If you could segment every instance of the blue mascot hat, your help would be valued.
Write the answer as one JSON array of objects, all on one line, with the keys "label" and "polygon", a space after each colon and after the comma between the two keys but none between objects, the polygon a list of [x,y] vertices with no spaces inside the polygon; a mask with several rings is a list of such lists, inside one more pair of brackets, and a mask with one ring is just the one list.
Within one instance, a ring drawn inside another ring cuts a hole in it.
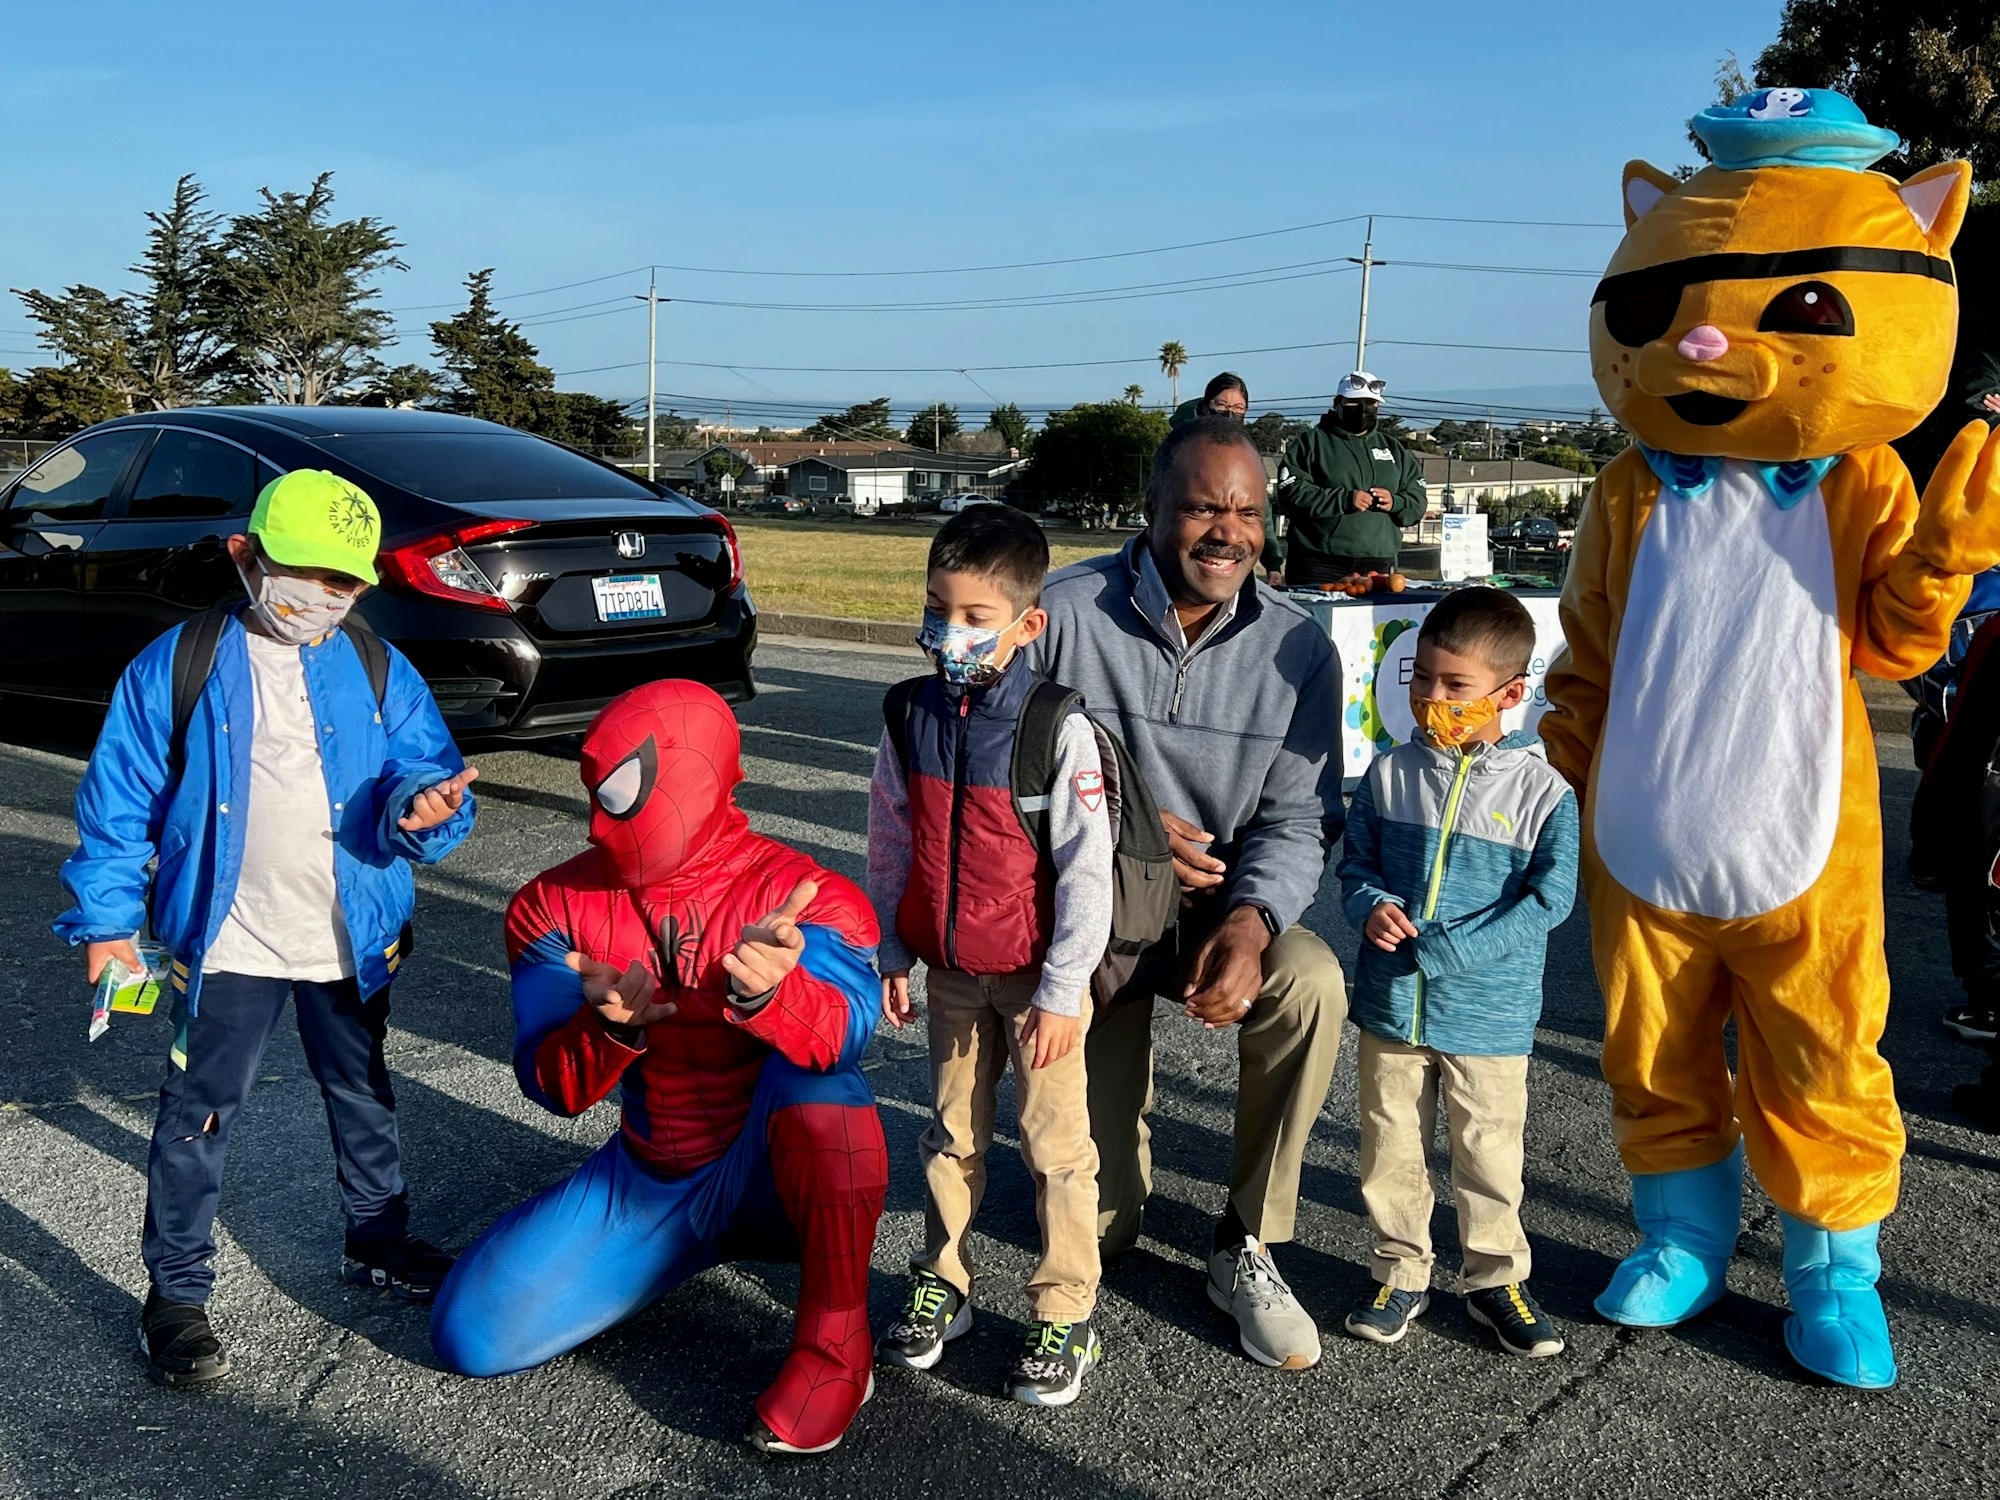
[{"label": "blue mascot hat", "polygon": [[1749,92],[1730,105],[1709,106],[1688,122],[1716,165],[1728,171],[1780,166],[1824,167],[1863,172],[1900,147],[1900,137],[1893,131],[1870,124],[1858,106],[1843,94],[1829,89],[1768,88]]}]

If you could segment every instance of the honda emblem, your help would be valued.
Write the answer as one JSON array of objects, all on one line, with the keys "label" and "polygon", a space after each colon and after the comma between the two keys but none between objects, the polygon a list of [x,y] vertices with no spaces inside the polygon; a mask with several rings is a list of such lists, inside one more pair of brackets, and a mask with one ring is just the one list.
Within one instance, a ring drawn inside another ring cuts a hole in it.
[{"label": "honda emblem", "polygon": [[645,556],[647,546],[644,534],[638,531],[622,531],[616,534],[616,545],[619,556],[628,559],[636,559]]}]

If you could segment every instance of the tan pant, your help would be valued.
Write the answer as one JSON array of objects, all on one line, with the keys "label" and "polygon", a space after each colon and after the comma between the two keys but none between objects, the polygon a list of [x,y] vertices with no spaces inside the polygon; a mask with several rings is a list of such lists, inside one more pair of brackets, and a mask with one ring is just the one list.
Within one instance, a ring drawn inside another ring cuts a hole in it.
[{"label": "tan pant", "polygon": [[[1293,1236],[1304,1148],[1329,1092],[1346,1012],[1345,988],[1338,960],[1322,939],[1296,925],[1272,942],[1263,955],[1264,983],[1237,1032],[1240,1067],[1229,1197],[1248,1232],[1267,1242],[1286,1242]],[[1151,1183],[1150,1130],[1146,1118],[1154,1104],[1151,996],[1124,999],[1100,1012],[1087,1037],[1091,1125],[1100,1159],[1098,1230],[1104,1254],[1116,1254],[1136,1244]]]},{"label": "tan pant", "polygon": [[[931,968],[926,981],[934,1115],[919,1144],[927,1190],[925,1250],[912,1264],[935,1273],[969,1297],[974,1273],[966,1238],[984,1192],[999,1078],[1010,1063],[1014,1066],[1021,1155],[1035,1182],[1043,1254],[1026,1287],[1036,1320],[1081,1321],[1093,1310],[1101,1272],[1096,1234],[1098,1157],[1088,1126],[1085,1048],[1080,1043],[1063,1059],[1037,1070],[1024,1061],[1020,1041],[1038,975],[980,976]],[[1089,1025],[1089,998],[1085,996],[1082,1022]]]},{"label": "tan pant", "polygon": [[1528,1057],[1456,1055],[1380,1039],[1364,1030],[1360,1038],[1361,1191],[1375,1239],[1369,1267],[1376,1282],[1407,1290],[1428,1290],[1433,1262],[1430,1229],[1435,1200],[1425,1151],[1434,1137],[1438,1102],[1444,1101],[1450,1138],[1450,1172],[1462,1250],[1458,1294],[1528,1280],[1531,1254],[1518,1216],[1522,1198]]}]

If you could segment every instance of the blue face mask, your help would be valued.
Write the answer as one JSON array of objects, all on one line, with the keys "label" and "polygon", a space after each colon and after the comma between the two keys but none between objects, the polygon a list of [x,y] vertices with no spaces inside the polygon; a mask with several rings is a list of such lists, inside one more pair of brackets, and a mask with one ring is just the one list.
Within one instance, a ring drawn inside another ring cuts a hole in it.
[{"label": "blue face mask", "polygon": [[1026,611],[1006,626],[997,629],[949,624],[940,616],[927,608],[916,642],[932,659],[940,675],[949,683],[970,687],[983,686],[997,679],[1005,666],[997,660],[1002,636],[1024,618]]}]

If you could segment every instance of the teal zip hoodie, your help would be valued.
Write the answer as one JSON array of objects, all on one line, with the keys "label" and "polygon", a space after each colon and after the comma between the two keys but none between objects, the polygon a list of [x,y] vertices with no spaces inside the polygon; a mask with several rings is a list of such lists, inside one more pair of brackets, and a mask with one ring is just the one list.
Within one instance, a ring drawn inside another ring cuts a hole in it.
[{"label": "teal zip hoodie", "polygon": [[1547,761],[1538,738],[1518,731],[1493,744],[1478,744],[1468,756],[1419,744],[1402,745],[1375,759],[1352,800],[1338,873],[1346,917],[1358,930],[1377,905],[1387,900],[1404,908],[1419,933],[1390,953],[1362,941],[1350,1011],[1357,1025],[1380,1038],[1462,1055],[1527,1055],[1541,1010],[1547,935],[1568,916],[1575,894],[1579,828],[1575,796]]}]

